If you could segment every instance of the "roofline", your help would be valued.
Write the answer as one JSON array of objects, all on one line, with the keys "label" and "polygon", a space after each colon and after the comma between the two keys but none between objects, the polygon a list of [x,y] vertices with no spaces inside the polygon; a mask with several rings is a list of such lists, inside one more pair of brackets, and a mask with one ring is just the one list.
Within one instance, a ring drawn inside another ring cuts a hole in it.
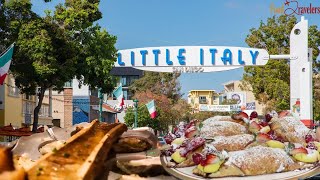
[{"label": "roofline", "polygon": [[195,91],[212,91],[216,92],[216,90],[191,90],[188,92]]}]

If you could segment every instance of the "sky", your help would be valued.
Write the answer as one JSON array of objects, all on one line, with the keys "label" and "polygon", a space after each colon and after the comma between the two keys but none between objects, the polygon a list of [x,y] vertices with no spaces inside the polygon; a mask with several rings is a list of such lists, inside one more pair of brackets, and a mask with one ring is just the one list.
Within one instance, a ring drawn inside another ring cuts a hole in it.
[{"label": "sky", "polygon": [[[244,41],[251,28],[258,28],[261,21],[266,22],[267,18],[276,15],[270,11],[270,6],[279,7],[285,4],[285,0],[183,0],[101,0],[100,7],[103,17],[97,22],[111,34],[117,36],[117,41],[116,46],[118,50],[124,49],[144,47],[171,46],[229,46],[248,47]],[[182,74],[179,79],[182,88],[181,91],[186,96],[190,90],[205,89],[220,91],[219,92],[223,90],[223,83],[234,80],[242,80],[243,68],[239,69],[220,72]],[[59,0],[53,0],[49,3],[45,3],[39,0],[33,0],[33,10],[42,16],[45,9],[53,9],[56,4],[65,1]],[[309,25],[317,25],[320,29],[320,13],[318,14],[309,14],[303,16],[309,21]],[[309,6],[320,7],[320,0],[297,0],[300,6]],[[299,20],[301,15],[296,15]]]}]

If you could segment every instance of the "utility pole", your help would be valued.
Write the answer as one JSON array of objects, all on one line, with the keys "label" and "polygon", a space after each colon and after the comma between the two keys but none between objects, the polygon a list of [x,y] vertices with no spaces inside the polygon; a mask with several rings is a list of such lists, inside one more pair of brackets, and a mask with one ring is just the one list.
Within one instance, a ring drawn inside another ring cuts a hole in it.
[{"label": "utility pole", "polygon": [[99,121],[102,122],[102,111],[103,99],[103,95],[101,91],[101,88],[98,89],[99,104]]},{"label": "utility pole", "polygon": [[140,102],[136,99],[134,99],[133,102],[134,102],[135,110],[135,117],[134,128],[137,128],[137,122],[138,116],[137,118],[138,113],[137,115],[138,107],[138,102]]}]

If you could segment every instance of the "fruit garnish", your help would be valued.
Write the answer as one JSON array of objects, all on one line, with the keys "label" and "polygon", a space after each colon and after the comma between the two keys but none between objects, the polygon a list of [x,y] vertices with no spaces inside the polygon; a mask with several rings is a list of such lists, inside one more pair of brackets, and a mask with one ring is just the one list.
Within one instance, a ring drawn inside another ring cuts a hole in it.
[{"label": "fruit garnish", "polygon": [[173,133],[177,132],[178,131],[178,127],[176,127],[173,129]]},{"label": "fruit garnish", "polygon": [[262,127],[260,130],[261,133],[267,133],[271,130],[269,126],[264,126],[266,127]]},{"label": "fruit garnish", "polygon": [[175,151],[172,146],[168,149],[164,150],[161,151],[161,155],[167,156],[171,156],[174,152]]},{"label": "fruit garnish", "polygon": [[273,139],[279,141],[283,143],[284,143],[284,139],[281,137],[277,137]]},{"label": "fruit garnish", "polygon": [[252,111],[254,112],[251,112],[250,116],[250,120],[254,118],[257,118],[258,117],[258,113],[256,111]]},{"label": "fruit garnish", "polygon": [[185,137],[188,138],[194,137],[198,135],[198,132],[196,126],[192,126],[186,130],[185,133]]},{"label": "fruit garnish", "polygon": [[315,150],[311,150],[311,152],[309,154],[301,153],[294,154],[293,156],[296,160],[307,163],[314,163],[318,161],[319,159],[319,152]]},{"label": "fruit garnish", "polygon": [[266,122],[267,122],[271,121],[272,117],[270,114],[266,114],[265,117]]},{"label": "fruit garnish", "polygon": [[314,139],[311,134],[307,134],[305,137],[306,144],[307,143],[314,141]]},{"label": "fruit garnish", "polygon": [[314,142],[308,142],[307,146],[305,147],[307,148],[315,150],[319,149],[318,148]]},{"label": "fruit garnish", "polygon": [[264,127],[269,125],[268,122],[264,121],[260,121],[259,125],[263,126]]},{"label": "fruit garnish", "polygon": [[171,143],[171,144],[180,145],[184,142],[185,138],[178,138],[174,139]]},{"label": "fruit garnish", "polygon": [[204,166],[211,164],[213,164],[218,162],[221,160],[215,155],[211,154],[207,154],[205,159],[200,162],[201,165]]},{"label": "fruit garnish", "polygon": [[164,136],[164,138],[167,144],[171,144],[171,143],[175,138],[176,140],[176,136],[173,134],[169,132],[168,134]]},{"label": "fruit garnish", "polygon": [[249,118],[248,114],[244,112],[240,112],[238,115],[243,118],[249,119],[247,118]]},{"label": "fruit garnish", "polygon": [[201,163],[201,162],[204,158],[204,156],[202,154],[198,153],[194,153],[192,156],[193,162],[197,165]]},{"label": "fruit garnish", "polygon": [[266,142],[270,140],[272,140],[272,138],[267,134],[263,133],[259,133],[256,137],[256,140],[259,142]]},{"label": "fruit garnish", "polygon": [[176,163],[180,163],[186,160],[186,157],[180,155],[182,154],[180,152],[183,150],[176,150],[176,152],[174,152],[171,156],[171,157]]},{"label": "fruit garnish", "polygon": [[290,154],[293,155],[300,153],[308,154],[308,153],[307,149],[303,147],[298,147],[300,148],[295,148],[290,151]]},{"label": "fruit garnish", "polygon": [[281,142],[276,140],[270,140],[265,143],[270,147],[275,148],[279,148],[284,149],[285,147],[284,143]]},{"label": "fruit garnish", "polygon": [[191,120],[185,127],[185,129],[189,129],[190,127],[195,126],[195,120]]},{"label": "fruit garnish", "polygon": [[188,152],[192,151],[196,149],[205,144],[205,139],[201,137],[197,137],[192,139],[191,139],[189,143],[187,143],[185,147],[180,151],[181,156],[184,157],[188,154]]},{"label": "fruit garnish", "polygon": [[203,171],[205,173],[214,173],[218,171],[220,167],[221,163],[214,163],[216,164],[211,164],[204,166]]},{"label": "fruit garnish", "polygon": [[249,125],[249,131],[253,133],[258,133],[259,132],[261,128],[259,124],[257,122],[253,121],[251,121]]}]

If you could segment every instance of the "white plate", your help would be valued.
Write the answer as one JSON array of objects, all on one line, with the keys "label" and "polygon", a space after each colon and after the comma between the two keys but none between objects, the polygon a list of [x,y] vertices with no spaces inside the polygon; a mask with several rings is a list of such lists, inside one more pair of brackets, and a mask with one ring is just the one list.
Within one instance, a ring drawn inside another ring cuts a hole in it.
[{"label": "white plate", "polygon": [[[309,177],[320,173],[320,167],[309,169],[286,172],[270,174],[254,176],[236,177],[231,177],[219,178],[217,179],[230,180],[266,180],[293,179],[297,180],[296,179]],[[206,178],[199,176],[193,174],[192,171],[196,166],[189,167],[183,168],[169,168],[165,165],[172,159],[169,157],[163,156],[162,155],[160,159],[162,165],[167,172],[173,176],[180,179],[187,180],[198,180],[209,179],[211,178]]]}]

